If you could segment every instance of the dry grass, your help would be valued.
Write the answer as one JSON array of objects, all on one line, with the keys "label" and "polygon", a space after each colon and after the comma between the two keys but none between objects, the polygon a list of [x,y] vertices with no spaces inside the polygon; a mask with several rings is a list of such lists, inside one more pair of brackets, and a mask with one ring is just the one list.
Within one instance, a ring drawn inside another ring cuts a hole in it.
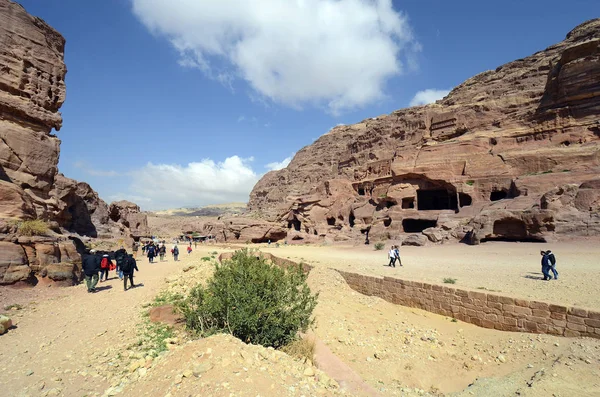
[{"label": "dry grass", "polygon": [[19,235],[26,236],[39,236],[47,234],[49,230],[48,224],[44,221],[40,220],[30,220],[26,221],[21,221],[17,223],[17,227]]},{"label": "dry grass", "polygon": [[315,346],[316,344],[314,339],[307,336],[304,336],[283,347],[280,350],[291,356],[301,360],[308,360],[313,361],[315,352]]}]

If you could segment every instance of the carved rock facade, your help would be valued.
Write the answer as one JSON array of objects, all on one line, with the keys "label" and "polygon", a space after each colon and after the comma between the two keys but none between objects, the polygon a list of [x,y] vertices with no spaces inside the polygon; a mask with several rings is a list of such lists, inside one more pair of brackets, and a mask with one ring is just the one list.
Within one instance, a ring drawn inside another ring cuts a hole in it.
[{"label": "carved rock facade", "polygon": [[424,232],[432,242],[461,238],[473,243],[490,240],[534,241],[567,235],[598,235],[600,230],[599,203],[600,185],[597,180],[600,167],[600,18],[578,26],[561,42],[535,54],[480,74],[459,85],[448,96],[434,104],[404,109],[353,125],[336,127],[309,146],[299,151],[287,168],[266,174],[253,189],[248,207],[252,214],[308,238],[363,239],[400,239],[410,234]]}]

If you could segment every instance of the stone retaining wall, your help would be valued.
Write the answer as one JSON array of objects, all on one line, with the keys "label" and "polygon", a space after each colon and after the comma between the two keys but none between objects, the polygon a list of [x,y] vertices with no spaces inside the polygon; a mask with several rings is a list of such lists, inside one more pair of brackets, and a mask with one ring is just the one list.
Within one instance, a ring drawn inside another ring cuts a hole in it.
[{"label": "stone retaining wall", "polygon": [[422,309],[430,312],[455,318],[481,327],[509,331],[540,333],[572,337],[584,336],[600,338],[600,312],[579,308],[501,296],[484,292],[470,291],[444,286],[404,280],[388,277],[373,277],[337,270],[353,290],[369,296],[376,296],[395,304]]}]

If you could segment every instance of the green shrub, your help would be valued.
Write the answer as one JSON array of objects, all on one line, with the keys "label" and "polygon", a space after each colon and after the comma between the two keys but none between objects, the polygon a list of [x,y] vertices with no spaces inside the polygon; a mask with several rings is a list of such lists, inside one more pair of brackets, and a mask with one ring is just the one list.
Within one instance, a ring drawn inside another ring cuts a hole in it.
[{"label": "green shrub", "polygon": [[214,256],[218,255],[218,252],[217,251],[213,251],[212,253],[211,251],[211,255],[216,255]]},{"label": "green shrub", "polygon": [[205,256],[207,257],[202,257],[201,260],[204,261],[210,261],[211,259],[211,257]]},{"label": "green shrub", "polygon": [[443,281],[445,283],[451,284],[455,284],[457,280],[458,279],[450,278],[444,278]]},{"label": "green shrub", "polygon": [[40,220],[29,220],[25,221],[21,221],[17,223],[17,229],[19,234],[23,236],[36,236],[45,235],[49,230],[48,224],[44,221]]},{"label": "green shrub", "polygon": [[375,244],[374,247],[375,250],[383,250],[385,248],[385,244],[383,242],[379,242]]},{"label": "green shrub", "polygon": [[467,180],[465,183],[470,186],[473,186],[475,182],[474,180]]},{"label": "green shrub", "polygon": [[192,289],[187,299],[178,306],[184,316],[188,328],[204,336],[222,332],[228,332],[247,343],[260,344],[267,347],[279,348],[295,340],[299,331],[305,331],[312,322],[311,316],[317,302],[318,295],[312,295],[306,281],[307,277],[300,266],[283,269],[270,264],[264,258],[258,257],[246,249],[235,252],[231,260],[220,265],[216,263],[216,270],[206,287],[199,285]]}]

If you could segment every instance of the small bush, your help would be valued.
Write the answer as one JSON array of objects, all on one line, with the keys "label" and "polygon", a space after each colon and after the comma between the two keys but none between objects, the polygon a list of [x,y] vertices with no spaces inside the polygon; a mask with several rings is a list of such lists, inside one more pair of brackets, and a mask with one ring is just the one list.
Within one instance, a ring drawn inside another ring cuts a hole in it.
[{"label": "small bush", "polygon": [[207,257],[202,257],[201,260],[204,261],[210,261],[211,259],[211,257],[209,257],[205,256]]},{"label": "small bush", "polygon": [[264,346],[278,348],[286,345],[295,340],[299,331],[305,331],[312,322],[311,316],[317,302],[317,295],[312,295],[306,281],[307,277],[300,266],[283,269],[268,263],[264,258],[253,255],[249,250],[245,249],[234,253],[232,259],[221,264],[216,264],[216,271],[206,287],[199,285],[192,289],[187,299],[178,306],[184,316],[188,328],[204,336],[222,332],[228,332],[247,343],[260,344]]},{"label": "small bush", "polygon": [[457,280],[458,279],[450,278],[444,278],[443,281],[444,283],[451,284],[455,284]]},{"label": "small bush", "polygon": [[213,251],[212,253],[211,251],[211,255],[216,255],[214,256],[218,255],[218,252],[217,251]]},{"label": "small bush", "polygon": [[45,235],[49,230],[48,224],[41,220],[29,220],[27,221],[21,221],[17,223],[17,229],[19,234],[23,236],[38,236]]},{"label": "small bush", "polygon": [[475,181],[473,180],[467,180],[466,183],[467,185],[472,186],[474,185]]},{"label": "small bush", "polygon": [[375,250],[383,250],[385,248],[385,244],[381,242],[379,242],[375,244],[374,247]]},{"label": "small bush", "polygon": [[307,360],[314,361],[315,347],[316,344],[314,339],[306,338],[306,337],[295,340],[282,348],[281,350],[287,354],[293,357],[303,360]]}]

